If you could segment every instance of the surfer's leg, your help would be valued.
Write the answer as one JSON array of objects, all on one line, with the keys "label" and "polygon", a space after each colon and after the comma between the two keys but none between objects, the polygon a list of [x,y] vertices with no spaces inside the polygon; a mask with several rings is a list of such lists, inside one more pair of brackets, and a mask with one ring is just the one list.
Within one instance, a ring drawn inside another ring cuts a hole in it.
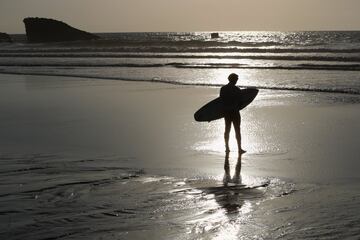
[{"label": "surfer's leg", "polygon": [[224,168],[225,172],[224,174],[223,181],[224,185],[227,186],[227,185],[230,181],[231,180],[230,171],[229,156],[229,152],[227,152],[225,156]]},{"label": "surfer's leg", "polygon": [[242,153],[239,152],[238,159],[235,169],[235,173],[233,177],[233,182],[237,184],[241,183],[241,174],[240,176],[241,170],[241,165]]},{"label": "surfer's leg", "polygon": [[224,117],[225,121],[225,131],[224,136],[226,152],[229,152],[230,151],[229,144],[229,136],[231,128],[231,120],[230,116],[226,116]]},{"label": "surfer's leg", "polygon": [[242,153],[247,152],[243,150],[241,146],[241,136],[240,127],[241,119],[240,114],[241,113],[237,112],[235,114],[234,112],[233,120],[232,118],[233,122],[233,123],[236,135],[237,145],[238,143],[238,149],[239,153]]}]

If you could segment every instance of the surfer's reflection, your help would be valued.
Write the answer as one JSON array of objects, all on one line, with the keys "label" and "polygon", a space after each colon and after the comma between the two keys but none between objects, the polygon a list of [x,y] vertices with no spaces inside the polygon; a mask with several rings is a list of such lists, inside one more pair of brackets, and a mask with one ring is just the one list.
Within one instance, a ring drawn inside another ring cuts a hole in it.
[{"label": "surfer's reflection", "polygon": [[239,154],[235,168],[235,172],[232,178],[231,177],[230,172],[229,153],[226,153],[225,158],[224,167],[224,171],[223,186],[219,188],[212,192],[215,196],[216,202],[225,210],[227,215],[231,218],[239,213],[245,202],[251,200],[262,197],[264,193],[260,189],[269,185],[269,183],[267,182],[257,186],[249,186],[242,184],[241,174],[241,169],[242,153]]},{"label": "surfer's reflection", "polygon": [[224,166],[224,175],[222,184],[217,182],[216,186],[212,186],[201,188],[199,188],[203,193],[208,194],[212,194],[216,202],[220,208],[224,210],[227,217],[231,220],[236,220],[240,212],[246,212],[250,206],[250,202],[262,197],[265,192],[261,189],[268,186],[269,182],[264,183],[260,185],[253,186],[249,186],[242,183],[241,172],[241,168],[242,154],[240,153],[237,160],[233,177],[231,177],[230,171],[229,154],[230,153],[226,153],[225,157]]},{"label": "surfer's reflection", "polygon": [[235,168],[235,172],[232,178],[231,177],[230,172],[229,153],[226,153],[225,157],[224,168],[225,171],[223,181],[224,186],[218,189],[219,191],[215,192],[215,200],[220,206],[226,210],[226,214],[237,214],[241,208],[244,203],[244,198],[243,200],[241,192],[244,186],[241,183],[241,174],[240,176],[241,168],[241,160],[242,154],[239,154],[237,163]]},{"label": "surfer's reflection", "polygon": [[231,180],[230,170],[229,157],[229,153],[227,152],[225,156],[224,167],[225,172],[224,174],[223,183],[224,181],[224,186],[228,186],[228,183],[241,184],[241,174],[240,176],[241,169],[241,165],[242,153],[239,153],[238,158],[235,169],[235,172],[233,177]]}]

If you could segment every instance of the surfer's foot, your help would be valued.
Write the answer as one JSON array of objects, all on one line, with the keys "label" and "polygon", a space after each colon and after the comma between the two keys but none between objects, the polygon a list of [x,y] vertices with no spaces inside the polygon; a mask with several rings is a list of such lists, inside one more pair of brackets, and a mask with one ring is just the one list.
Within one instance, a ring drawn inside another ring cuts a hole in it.
[{"label": "surfer's foot", "polygon": [[240,149],[238,150],[239,154],[247,153],[246,152],[246,150]]},{"label": "surfer's foot", "polygon": [[233,183],[238,184],[242,183],[242,179],[241,176],[234,176],[232,180]]},{"label": "surfer's foot", "polygon": [[225,174],[223,178],[223,183],[226,184],[231,182],[231,176],[226,174]]}]

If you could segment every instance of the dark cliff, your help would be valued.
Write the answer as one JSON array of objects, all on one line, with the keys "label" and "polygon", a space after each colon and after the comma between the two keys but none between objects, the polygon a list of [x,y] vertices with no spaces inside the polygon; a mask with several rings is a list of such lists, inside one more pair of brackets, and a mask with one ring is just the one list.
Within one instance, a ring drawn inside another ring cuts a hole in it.
[{"label": "dark cliff", "polygon": [[12,42],[12,40],[10,36],[8,34],[0,32],[0,42]]},{"label": "dark cliff", "polygon": [[23,21],[25,25],[27,38],[29,42],[35,43],[38,42],[58,42],[69,41],[84,40],[88,40],[99,39],[99,37],[93,34],[74,28],[63,22],[51,19],[41,18],[25,18]]}]

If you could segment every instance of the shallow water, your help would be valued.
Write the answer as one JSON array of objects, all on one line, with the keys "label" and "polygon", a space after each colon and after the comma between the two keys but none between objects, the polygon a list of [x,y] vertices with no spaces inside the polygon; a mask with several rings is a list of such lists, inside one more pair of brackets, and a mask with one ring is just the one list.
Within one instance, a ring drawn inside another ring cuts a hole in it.
[{"label": "shallow water", "polygon": [[131,159],[113,156],[100,156],[96,158],[77,159],[66,156],[47,155],[9,156],[1,155],[1,205],[0,209],[1,233],[7,239],[141,239],[145,237],[149,239],[208,239],[326,239],[356,239],[359,235],[359,193],[357,189],[359,183],[330,185],[316,184],[294,184],[276,179],[245,176],[240,181],[226,176],[206,176],[191,178],[180,178],[150,174],[144,169],[124,168]]},{"label": "shallow water", "polygon": [[84,239],[89,237],[94,239],[131,238],[142,238],[146,236],[155,239],[167,239],[171,237],[178,238],[216,236],[224,237],[223,232],[236,230],[241,224],[245,223],[259,203],[268,199],[290,193],[295,186],[273,179],[247,179],[248,184],[241,184],[241,182],[224,184],[222,177],[205,177],[188,179],[153,175],[149,174],[143,169],[134,169],[125,167],[130,159],[118,157],[105,157],[78,159],[69,157],[50,155],[7,156],[3,155],[1,159],[2,171],[0,220],[2,224],[1,233],[7,239]]}]

